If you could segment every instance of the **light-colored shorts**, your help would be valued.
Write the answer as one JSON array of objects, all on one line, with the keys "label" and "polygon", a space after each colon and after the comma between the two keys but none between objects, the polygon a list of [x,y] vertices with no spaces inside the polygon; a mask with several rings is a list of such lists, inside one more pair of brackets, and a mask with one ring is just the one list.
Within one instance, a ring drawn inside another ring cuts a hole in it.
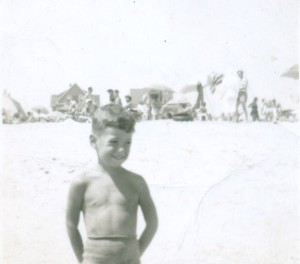
[{"label": "light-colored shorts", "polygon": [[138,241],[134,238],[108,238],[92,239],[88,238],[85,245],[82,264],[140,264],[140,257],[139,246]]}]

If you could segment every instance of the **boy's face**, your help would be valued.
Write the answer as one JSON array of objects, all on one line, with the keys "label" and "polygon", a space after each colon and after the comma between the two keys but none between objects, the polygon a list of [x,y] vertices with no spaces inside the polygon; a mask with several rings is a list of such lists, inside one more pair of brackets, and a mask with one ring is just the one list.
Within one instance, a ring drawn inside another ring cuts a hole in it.
[{"label": "boy's face", "polygon": [[96,149],[98,156],[98,162],[106,167],[120,167],[124,161],[125,162],[129,155],[132,137],[132,132],[128,133],[122,130],[115,128],[107,127],[98,135],[91,135],[91,138],[90,138],[92,146]]}]

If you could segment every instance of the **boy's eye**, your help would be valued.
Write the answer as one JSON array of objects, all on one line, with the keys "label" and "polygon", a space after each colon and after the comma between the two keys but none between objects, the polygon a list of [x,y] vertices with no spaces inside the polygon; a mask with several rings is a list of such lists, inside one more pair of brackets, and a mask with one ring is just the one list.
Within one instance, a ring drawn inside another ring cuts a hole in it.
[{"label": "boy's eye", "polygon": [[131,143],[131,141],[128,141],[127,144],[130,145]]},{"label": "boy's eye", "polygon": [[112,140],[110,141],[109,142],[109,143],[114,144],[118,143],[117,142],[117,140]]}]

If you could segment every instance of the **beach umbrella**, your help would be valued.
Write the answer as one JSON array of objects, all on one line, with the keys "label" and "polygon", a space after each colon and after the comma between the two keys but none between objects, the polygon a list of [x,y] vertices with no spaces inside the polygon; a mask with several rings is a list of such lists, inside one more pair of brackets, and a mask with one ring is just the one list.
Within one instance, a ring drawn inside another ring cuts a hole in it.
[{"label": "beach umbrella", "polygon": [[47,108],[43,106],[38,106],[34,107],[30,110],[34,112],[35,112],[39,114],[48,114],[49,112]]},{"label": "beach umbrella", "polygon": [[291,67],[286,71],[282,74],[281,73],[281,77],[286,77],[295,79],[299,79],[299,65],[297,64]]},{"label": "beach umbrella", "polygon": [[25,120],[26,119],[26,115],[20,103],[14,99],[9,95],[5,94],[3,94],[2,99],[2,108],[4,115],[5,113],[6,118],[11,119],[17,114],[21,120]]},{"label": "beach umbrella", "polygon": [[207,86],[209,86],[212,93],[214,93],[216,89],[217,85],[221,84],[223,80],[223,74],[216,73],[212,72],[214,73],[209,74],[207,80]]},{"label": "beach umbrella", "polygon": [[197,85],[198,85],[200,84],[204,87],[202,88],[209,87],[212,93],[214,93],[216,89],[217,85],[219,85],[223,80],[223,74],[220,74],[218,73],[213,72],[207,76],[207,82],[206,84],[202,84],[203,83],[198,82],[198,84],[193,85],[188,85],[184,87],[181,91],[183,93],[188,93],[197,91]]}]

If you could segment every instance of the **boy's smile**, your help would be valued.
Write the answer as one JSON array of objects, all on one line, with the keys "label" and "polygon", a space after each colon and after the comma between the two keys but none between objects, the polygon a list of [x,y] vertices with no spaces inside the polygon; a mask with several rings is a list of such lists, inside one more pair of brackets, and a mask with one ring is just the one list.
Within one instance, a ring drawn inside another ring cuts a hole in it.
[{"label": "boy's smile", "polygon": [[91,142],[92,146],[96,149],[98,156],[98,160],[99,164],[105,167],[117,167],[121,166],[123,162],[125,162],[129,155],[132,136],[132,133],[128,133],[122,130],[115,128],[107,127],[98,135],[91,135]]}]

